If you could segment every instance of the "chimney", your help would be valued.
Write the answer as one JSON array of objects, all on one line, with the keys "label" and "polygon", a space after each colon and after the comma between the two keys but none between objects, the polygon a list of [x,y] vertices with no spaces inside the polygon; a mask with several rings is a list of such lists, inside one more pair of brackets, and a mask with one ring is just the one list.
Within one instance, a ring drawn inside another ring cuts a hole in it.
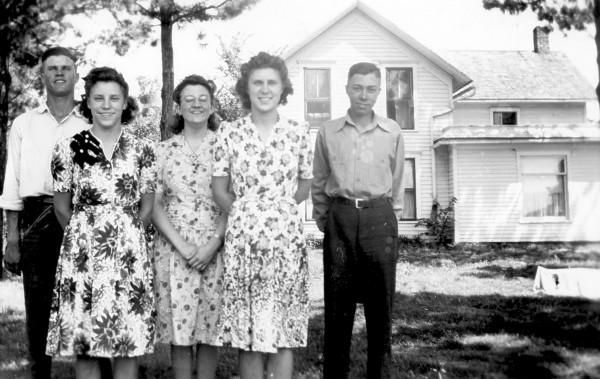
[{"label": "chimney", "polygon": [[533,29],[533,33],[534,51],[536,53],[545,53],[550,51],[549,44],[549,34],[542,26],[538,26]]}]

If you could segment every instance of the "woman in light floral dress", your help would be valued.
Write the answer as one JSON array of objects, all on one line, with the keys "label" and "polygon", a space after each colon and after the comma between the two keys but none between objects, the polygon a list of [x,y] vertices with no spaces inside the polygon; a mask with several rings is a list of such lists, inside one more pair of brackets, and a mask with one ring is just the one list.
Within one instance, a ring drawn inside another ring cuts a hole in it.
[{"label": "woman in light floral dress", "polygon": [[198,75],[192,75],[185,78],[174,90],[173,99],[176,104],[176,116],[173,126],[174,137],[159,144],[157,152],[158,182],[152,221],[158,231],[154,250],[155,290],[157,308],[156,341],[171,345],[171,359],[176,379],[191,378],[193,370],[193,347],[196,346],[196,366],[198,378],[214,378],[217,363],[216,326],[221,299],[222,277],[222,259],[220,252],[226,225],[226,215],[214,204],[210,187],[212,168],[212,155],[216,137],[214,131],[218,128],[214,106],[214,84]]},{"label": "woman in light floral dress", "polygon": [[[219,343],[239,349],[239,365],[241,378],[264,378],[263,353],[266,353],[266,374],[268,378],[291,378],[293,371],[293,348],[306,346],[308,319],[308,266],[302,219],[297,205],[307,198],[312,178],[312,149],[308,126],[285,118],[278,113],[278,104],[285,104],[292,89],[285,64],[281,58],[262,52],[241,66],[241,77],[235,86],[245,108],[252,111],[247,116],[230,123],[222,123],[218,135],[212,183],[215,200],[229,215],[224,252],[224,281],[223,301],[220,314]],[[233,194],[228,191],[231,183]]]},{"label": "woman in light floral dress", "polygon": [[85,78],[85,98],[81,105],[82,114],[92,122],[92,128],[59,142],[55,148],[52,164],[54,183],[55,212],[58,220],[65,230],[56,276],[46,354],[62,356],[76,356],[76,377],[88,379],[100,378],[100,360],[113,357],[114,378],[137,378],[138,365],[136,357],[153,352],[155,311],[152,293],[152,269],[144,231],[152,212],[156,179],[155,157],[152,142],[136,138],[122,125],[132,120],[137,108],[134,100],[128,96],[128,86],[121,74],[109,67],[93,68]]}]

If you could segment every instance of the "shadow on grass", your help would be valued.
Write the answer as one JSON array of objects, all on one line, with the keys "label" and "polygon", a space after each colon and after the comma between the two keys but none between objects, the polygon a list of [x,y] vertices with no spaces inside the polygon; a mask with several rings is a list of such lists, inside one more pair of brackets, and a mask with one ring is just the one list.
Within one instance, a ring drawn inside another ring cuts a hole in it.
[{"label": "shadow on grass", "polygon": [[421,246],[401,245],[399,251],[399,261],[424,266],[442,266],[450,262],[456,265],[498,261],[498,259],[515,260],[525,263],[536,264],[547,264],[553,268],[569,267],[574,265],[583,266],[600,267],[600,246],[590,244],[562,243],[482,243],[478,244],[462,244],[450,249]]},{"label": "shadow on grass", "polygon": [[[396,294],[393,339],[395,368],[398,378],[423,377],[433,377],[462,378],[482,377],[505,378],[600,377],[600,305],[595,302],[571,298],[479,296],[455,296],[422,292],[411,296]],[[366,339],[366,330],[362,330],[358,339]]]}]

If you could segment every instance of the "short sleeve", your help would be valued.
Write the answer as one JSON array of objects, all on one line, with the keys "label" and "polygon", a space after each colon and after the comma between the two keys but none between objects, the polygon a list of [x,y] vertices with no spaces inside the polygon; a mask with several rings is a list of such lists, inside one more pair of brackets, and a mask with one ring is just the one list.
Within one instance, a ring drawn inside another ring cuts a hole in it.
[{"label": "short sleeve", "polygon": [[70,146],[71,139],[67,138],[59,141],[55,146],[53,152],[51,164],[51,169],[53,180],[53,188],[54,192],[70,193],[73,189],[73,177],[74,163],[72,154],[72,150]]},{"label": "short sleeve", "polygon": [[312,140],[310,134],[310,128],[308,123],[304,123],[302,127],[303,132],[301,136],[299,153],[298,172],[299,179],[311,179],[313,176],[312,168],[313,156],[313,147]]},{"label": "short sleeve", "polygon": [[164,175],[165,164],[166,160],[167,148],[165,143],[159,143],[156,147],[155,154],[156,152],[156,173],[157,177],[156,182],[156,189],[155,189],[157,193],[163,193],[164,191],[165,180]]},{"label": "short sleeve", "polygon": [[230,124],[226,122],[222,122],[217,132],[217,137],[213,152],[213,169],[212,176],[230,176],[230,157],[229,142]]},{"label": "short sleeve", "polygon": [[140,174],[139,178],[140,190],[141,195],[152,193],[156,192],[157,176],[157,161],[153,144],[149,141],[146,140],[141,142],[141,148],[139,160],[140,168]]}]

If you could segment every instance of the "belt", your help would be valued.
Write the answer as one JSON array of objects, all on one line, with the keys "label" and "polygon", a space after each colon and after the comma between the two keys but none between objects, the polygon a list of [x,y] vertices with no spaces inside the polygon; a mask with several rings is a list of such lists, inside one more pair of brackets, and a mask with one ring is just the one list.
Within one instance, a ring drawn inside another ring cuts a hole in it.
[{"label": "belt", "polygon": [[23,199],[24,203],[44,203],[53,204],[54,200],[53,196],[51,195],[40,195],[42,196],[28,197],[27,197]]},{"label": "belt", "polygon": [[367,200],[369,199],[349,199],[341,197],[336,197],[332,200],[336,203],[354,207],[358,209],[369,208],[377,208],[385,206],[391,204],[391,198],[382,198]]}]

